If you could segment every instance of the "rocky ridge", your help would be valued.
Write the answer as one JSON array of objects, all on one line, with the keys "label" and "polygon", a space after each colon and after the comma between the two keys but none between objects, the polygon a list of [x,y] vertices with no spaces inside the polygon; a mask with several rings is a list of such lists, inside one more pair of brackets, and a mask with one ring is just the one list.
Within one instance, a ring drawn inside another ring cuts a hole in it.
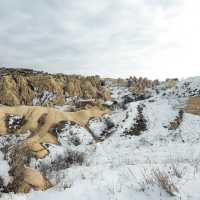
[{"label": "rocky ridge", "polygon": [[101,80],[99,76],[90,76],[86,77],[78,75],[51,74],[46,73],[27,69],[20,69],[0,68],[0,104],[9,105],[9,106],[22,105],[62,105],[66,104],[65,99],[66,97],[75,96],[85,99],[101,99],[105,100],[110,98],[109,92],[106,88],[102,86]]}]

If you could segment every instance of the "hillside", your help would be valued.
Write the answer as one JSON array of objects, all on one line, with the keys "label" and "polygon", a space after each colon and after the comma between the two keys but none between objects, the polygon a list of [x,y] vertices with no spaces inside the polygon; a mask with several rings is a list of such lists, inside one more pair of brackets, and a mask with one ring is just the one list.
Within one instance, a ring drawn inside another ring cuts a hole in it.
[{"label": "hillside", "polygon": [[[111,98],[103,103],[106,108],[102,109],[95,107],[71,113],[53,108],[35,107],[10,107],[4,106],[0,107],[1,113],[1,133],[5,133],[0,138],[0,147],[1,151],[0,158],[0,175],[2,182],[2,200],[13,200],[68,199],[106,199],[143,200],[170,199],[174,200],[185,199],[200,200],[199,192],[200,176],[199,166],[200,144],[200,76],[180,81],[172,80],[155,84],[151,89],[135,92],[130,87],[110,84]],[[7,193],[13,191],[20,194]]]}]

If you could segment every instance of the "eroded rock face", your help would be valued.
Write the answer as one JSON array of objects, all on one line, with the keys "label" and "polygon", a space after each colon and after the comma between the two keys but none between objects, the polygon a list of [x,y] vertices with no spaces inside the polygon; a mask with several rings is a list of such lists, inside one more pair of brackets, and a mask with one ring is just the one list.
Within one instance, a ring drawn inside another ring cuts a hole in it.
[{"label": "eroded rock face", "polygon": [[[85,146],[93,144],[93,139],[89,132],[84,128],[92,117],[99,117],[109,112],[105,110],[100,110],[97,106],[89,109],[76,112],[64,112],[51,108],[46,107],[22,106],[11,107],[5,106],[1,106],[0,117],[0,138],[2,135],[2,142],[0,139],[0,150],[4,153],[5,157],[8,162],[10,167],[9,174],[12,178],[12,181],[5,187],[4,192],[21,192],[25,193],[31,190],[46,190],[54,185],[47,178],[46,173],[56,170],[64,169],[75,163],[80,165],[83,161],[83,156],[82,152],[75,151],[76,148],[78,150],[81,145]],[[61,149],[64,153],[49,163],[43,163],[42,161],[49,156],[49,150],[52,146],[54,151],[56,149]],[[30,165],[32,159],[40,160],[42,164],[37,168]],[[72,146],[74,147],[69,151],[68,148]],[[29,131],[29,134],[21,134],[26,132]],[[17,134],[19,138],[14,137]]]},{"label": "eroded rock face", "polygon": [[33,156],[31,149],[28,146],[25,141],[21,143],[22,144],[12,146],[6,154],[7,158],[9,162],[10,168],[9,174],[13,177],[13,181],[8,184],[5,190],[8,190],[4,192],[13,192],[17,193],[20,192],[25,193],[29,192],[31,189],[38,190],[45,190],[51,187],[52,185],[44,175],[37,170],[34,169],[29,167],[30,161]]},{"label": "eroded rock face", "polygon": [[146,78],[141,78],[143,77],[138,78],[134,77],[130,77],[127,81],[129,83],[127,83],[129,88],[133,91],[137,93],[138,92],[142,92],[147,88],[153,88],[158,85],[159,85],[159,81],[157,80],[149,80]]},{"label": "eroded rock face", "polygon": [[16,105],[63,105],[65,102],[65,96],[76,96],[84,98],[96,98],[109,99],[110,97],[109,91],[104,88],[101,83],[101,79],[97,76],[84,77],[77,75],[67,75],[59,74],[55,75],[23,69],[4,69],[0,68],[0,104],[9,105],[11,106]]}]

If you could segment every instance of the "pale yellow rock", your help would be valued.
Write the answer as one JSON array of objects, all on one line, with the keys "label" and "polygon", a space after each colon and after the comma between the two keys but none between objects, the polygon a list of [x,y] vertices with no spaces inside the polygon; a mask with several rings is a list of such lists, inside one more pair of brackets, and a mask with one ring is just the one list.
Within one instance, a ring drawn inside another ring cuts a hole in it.
[{"label": "pale yellow rock", "polygon": [[49,181],[47,181],[47,179],[43,177],[43,175],[38,171],[34,169],[26,167],[24,171],[24,182],[30,185],[36,190],[44,190],[46,189],[51,185]]},{"label": "pale yellow rock", "polygon": [[110,92],[104,91],[104,87],[101,86],[101,82],[100,78],[95,76],[87,77],[71,75],[61,75],[39,74],[25,74],[20,73],[12,75],[13,74],[2,75],[0,79],[0,104],[8,105],[12,106],[19,105],[33,105],[33,98],[40,96],[42,92],[46,91],[54,93],[54,98],[45,102],[41,102],[42,106],[62,105],[65,103],[64,99],[64,95],[77,96],[85,98],[98,98],[97,91],[100,91],[103,99],[110,98]]},{"label": "pale yellow rock", "polygon": [[[18,132],[26,132],[27,130],[36,131],[38,135],[47,133],[51,126],[61,121],[72,121],[82,126],[85,126],[90,118],[95,117],[99,117],[109,112],[108,110],[101,110],[97,107],[93,107],[89,109],[75,112],[65,112],[52,108],[36,106],[16,106],[12,107],[6,106],[0,106],[0,135],[4,135],[7,131],[5,120],[6,115],[11,115],[24,116],[27,121],[23,126]],[[38,126],[38,121],[41,116],[46,113],[47,114],[45,124],[39,129],[41,130],[37,130]]]},{"label": "pale yellow rock", "polygon": [[35,155],[37,159],[41,159],[48,155],[49,152],[45,149],[42,150],[38,152],[33,153],[33,155]]}]

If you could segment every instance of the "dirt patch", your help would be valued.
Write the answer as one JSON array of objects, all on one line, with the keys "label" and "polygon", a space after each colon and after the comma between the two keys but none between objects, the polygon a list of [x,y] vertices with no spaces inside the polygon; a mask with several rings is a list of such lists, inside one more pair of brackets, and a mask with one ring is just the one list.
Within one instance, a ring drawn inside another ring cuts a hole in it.
[{"label": "dirt patch", "polygon": [[39,129],[46,123],[46,119],[48,115],[49,114],[45,113],[43,114],[42,114],[38,120],[38,129]]}]

